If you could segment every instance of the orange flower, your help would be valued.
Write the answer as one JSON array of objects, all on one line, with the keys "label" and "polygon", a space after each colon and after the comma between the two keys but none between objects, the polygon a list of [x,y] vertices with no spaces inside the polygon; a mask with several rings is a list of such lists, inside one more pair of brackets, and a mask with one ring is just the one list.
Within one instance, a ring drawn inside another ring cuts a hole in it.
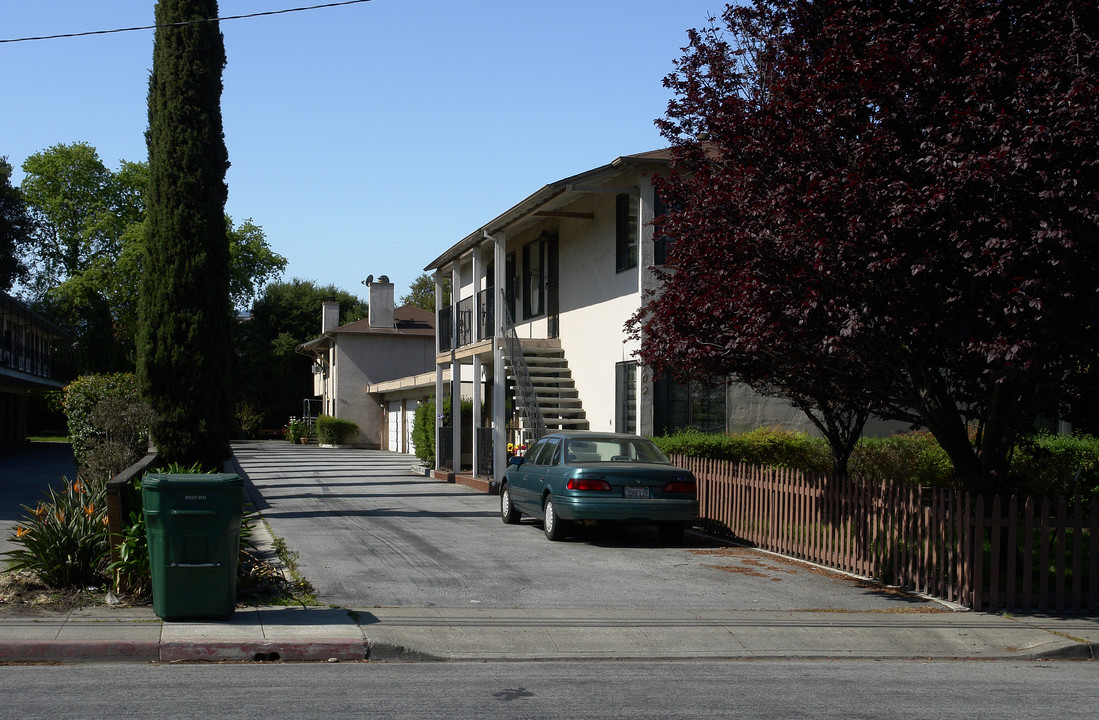
[{"label": "orange flower", "polygon": [[94,514],[95,508],[93,503],[89,503],[84,509],[85,516],[91,518]]},{"label": "orange flower", "polygon": [[80,480],[73,483],[72,488],[73,492],[79,494],[84,493],[84,488]]},{"label": "orange flower", "polygon": [[44,504],[40,503],[37,507],[34,512],[35,516],[39,519],[43,519],[48,513],[48,508]]},{"label": "orange flower", "polygon": [[64,523],[65,519],[65,516],[63,512],[57,511],[55,515],[57,519],[60,523]]},{"label": "orange flower", "polygon": [[16,538],[21,538],[25,536],[30,534],[30,530],[26,529],[21,526],[16,526]]}]

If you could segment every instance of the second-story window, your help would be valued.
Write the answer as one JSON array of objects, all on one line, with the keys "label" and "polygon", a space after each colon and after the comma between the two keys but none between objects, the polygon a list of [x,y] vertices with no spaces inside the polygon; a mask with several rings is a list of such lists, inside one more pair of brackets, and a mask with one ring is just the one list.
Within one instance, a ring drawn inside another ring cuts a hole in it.
[{"label": "second-story window", "polygon": [[636,204],[630,194],[618,194],[616,198],[616,271],[620,272],[637,267],[638,261],[637,230],[637,219]]},{"label": "second-story window", "polygon": [[529,319],[544,314],[545,276],[545,243],[543,237],[529,243],[523,247],[523,311],[524,319]]}]

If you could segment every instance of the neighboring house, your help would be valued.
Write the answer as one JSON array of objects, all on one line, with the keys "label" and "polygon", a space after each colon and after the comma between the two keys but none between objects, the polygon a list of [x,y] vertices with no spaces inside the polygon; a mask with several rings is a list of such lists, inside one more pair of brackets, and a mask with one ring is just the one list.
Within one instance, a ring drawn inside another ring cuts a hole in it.
[{"label": "neighboring house", "polygon": [[[639,343],[628,338],[623,325],[640,308],[645,291],[659,289],[652,267],[664,263],[664,238],[654,238],[651,220],[661,212],[652,183],[653,177],[669,170],[670,150],[619,157],[609,164],[547,185],[461,240],[424,268],[435,273],[438,298],[443,278],[451,278],[453,305],[438,312],[437,403],[447,392],[456,397],[464,386],[471,388],[475,415],[464,429],[461,421],[438,433],[437,468],[473,467],[474,475],[502,478],[507,442],[519,442],[550,428],[580,428],[652,435],[691,426],[708,431],[739,431],[774,425],[810,432],[815,430],[805,415],[783,401],[763,397],[740,384],[677,384],[651,374],[634,359]],[[464,461],[458,442],[475,435],[476,452]],[[457,383],[446,383],[448,373]]]},{"label": "neighboring house", "polygon": [[[321,398],[321,413],[356,423],[359,432],[346,442],[363,447],[411,453],[411,415],[421,398],[429,396],[434,383],[435,353],[435,314],[410,305],[394,308],[394,287],[384,275],[378,281],[368,283],[368,317],[338,327],[339,304],[334,301],[325,302],[322,311],[322,336],[298,346],[298,352],[314,358],[314,393]],[[374,388],[380,384],[397,384],[396,388],[385,395]],[[410,384],[408,376],[425,374],[420,387]]]},{"label": "neighboring house", "polygon": [[67,332],[6,294],[0,292],[0,446],[25,443],[27,432],[27,393],[36,389],[61,389],[70,378],[73,339]]}]

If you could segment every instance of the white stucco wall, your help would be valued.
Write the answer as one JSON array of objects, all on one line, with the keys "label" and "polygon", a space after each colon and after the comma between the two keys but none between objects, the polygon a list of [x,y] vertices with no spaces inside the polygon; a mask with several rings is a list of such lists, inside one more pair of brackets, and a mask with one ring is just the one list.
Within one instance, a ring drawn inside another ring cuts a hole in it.
[{"label": "white stucco wall", "polygon": [[369,385],[434,370],[434,337],[378,334],[344,334],[337,335],[335,355],[338,371],[338,382],[334,389],[336,401],[335,417],[352,421],[358,425],[358,434],[347,442],[373,448],[384,447],[387,410],[374,398],[368,396],[365,389]]}]

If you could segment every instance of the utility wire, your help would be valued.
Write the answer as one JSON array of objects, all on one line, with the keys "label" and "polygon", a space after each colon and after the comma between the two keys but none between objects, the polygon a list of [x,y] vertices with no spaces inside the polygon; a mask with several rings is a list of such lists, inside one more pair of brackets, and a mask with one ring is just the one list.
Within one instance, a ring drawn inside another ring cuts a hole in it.
[{"label": "utility wire", "polygon": [[10,43],[101,35],[135,31],[152,30],[161,27],[171,27],[249,18],[315,10],[364,3],[372,0],[345,0],[341,2],[333,2],[305,7],[301,7],[214,18],[209,18],[158,25],[122,28],[104,30],[7,39],[0,39],[0,43]]}]

